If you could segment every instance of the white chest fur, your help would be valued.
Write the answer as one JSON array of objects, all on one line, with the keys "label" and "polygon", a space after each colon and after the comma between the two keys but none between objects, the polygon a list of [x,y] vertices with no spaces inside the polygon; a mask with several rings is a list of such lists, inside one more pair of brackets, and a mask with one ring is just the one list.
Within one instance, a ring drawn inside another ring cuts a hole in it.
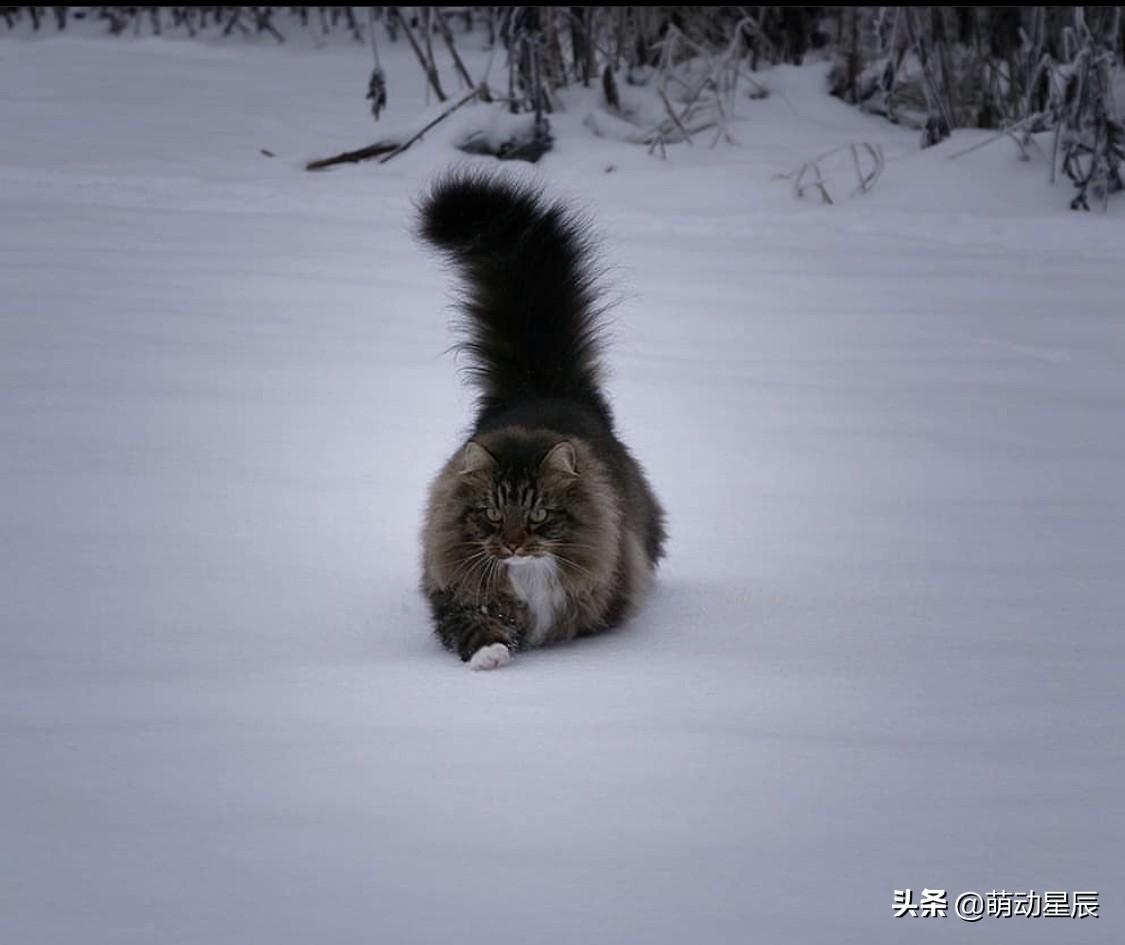
[{"label": "white chest fur", "polygon": [[508,575],[514,595],[528,606],[530,620],[527,644],[533,646],[543,643],[547,638],[557,615],[565,600],[565,593],[559,580],[556,561],[548,557],[521,557],[508,560]]}]

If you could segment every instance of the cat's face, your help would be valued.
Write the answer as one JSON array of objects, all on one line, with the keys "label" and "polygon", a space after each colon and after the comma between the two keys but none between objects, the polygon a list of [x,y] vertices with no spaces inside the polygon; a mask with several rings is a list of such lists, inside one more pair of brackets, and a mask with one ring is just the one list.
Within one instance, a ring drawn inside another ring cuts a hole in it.
[{"label": "cat's face", "polygon": [[514,568],[546,556],[564,563],[576,560],[581,528],[581,483],[575,467],[575,453],[568,442],[557,443],[536,463],[505,463],[474,442],[466,447],[462,472],[463,513],[461,522],[464,542],[492,560]]},{"label": "cat's face", "polygon": [[485,595],[507,573],[548,564],[555,575],[575,594],[605,582],[616,568],[621,511],[603,466],[582,441],[563,441],[545,431],[527,432],[508,427],[471,442],[449,462],[434,484],[425,538],[427,578],[440,588],[457,586],[470,595]]}]

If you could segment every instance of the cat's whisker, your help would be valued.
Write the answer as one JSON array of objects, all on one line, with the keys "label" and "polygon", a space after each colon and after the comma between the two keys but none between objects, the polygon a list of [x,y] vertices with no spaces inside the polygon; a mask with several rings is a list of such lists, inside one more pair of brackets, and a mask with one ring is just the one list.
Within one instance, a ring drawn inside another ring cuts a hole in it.
[{"label": "cat's whisker", "polygon": [[591,544],[572,541],[559,541],[552,547],[559,547],[579,551],[589,551],[597,553],[600,549],[596,546]]},{"label": "cat's whisker", "polygon": [[493,564],[493,559],[489,557],[485,559],[479,571],[476,587],[476,592],[475,596],[478,603],[484,603],[487,597],[486,588],[487,581]]},{"label": "cat's whisker", "polygon": [[464,568],[469,564],[474,562],[484,554],[483,550],[463,557],[454,573],[456,573]]},{"label": "cat's whisker", "polygon": [[450,582],[453,583],[463,578],[466,578],[471,569],[480,564],[482,561],[487,559],[488,555],[487,551],[480,551],[475,554],[470,556],[460,563],[450,576]]},{"label": "cat's whisker", "polygon": [[484,580],[492,564],[493,558],[486,552],[481,552],[463,577],[461,583],[467,588],[472,588],[472,595],[479,603],[483,598],[483,590]]},{"label": "cat's whisker", "polygon": [[591,570],[569,558],[560,554],[556,553],[552,556],[566,567],[572,568],[580,573],[590,577],[596,577],[595,573]]}]

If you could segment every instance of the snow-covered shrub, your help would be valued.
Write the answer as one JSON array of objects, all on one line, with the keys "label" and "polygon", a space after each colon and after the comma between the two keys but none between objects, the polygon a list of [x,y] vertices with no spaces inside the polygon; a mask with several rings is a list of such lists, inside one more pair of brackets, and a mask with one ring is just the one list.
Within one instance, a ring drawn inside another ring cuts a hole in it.
[{"label": "snow-covered shrub", "polygon": [[1102,8],[1101,23],[1091,30],[1082,7],[1074,7],[1074,25],[1064,32],[1066,63],[1056,70],[1063,80],[1053,86],[1062,90],[1055,95],[1052,107],[1056,113],[1056,153],[1061,161],[1062,169],[1077,189],[1071,208],[1088,210],[1090,198],[1105,203],[1110,195],[1125,187],[1125,126],[1115,101],[1114,88],[1115,42],[1120,33],[1120,8]]},{"label": "snow-covered shrub", "polygon": [[1091,197],[1100,202],[1124,187],[1125,129],[1115,99],[1115,83],[1121,82],[1124,37],[1120,7],[862,7],[847,9],[832,20],[834,65],[829,77],[831,92],[861,108],[922,130],[922,147],[939,143],[954,127],[996,128],[1022,134],[1024,143],[1033,132],[1056,131],[1053,173],[1060,169],[1077,187],[1072,207],[1089,210]]},{"label": "snow-covered shrub", "polygon": [[[179,33],[188,35],[263,37],[280,43],[296,31],[343,35],[372,46],[375,62],[365,94],[378,121],[391,90],[379,65],[377,43],[408,43],[434,97],[450,115],[467,94],[482,102],[496,101],[512,115],[533,115],[515,138],[485,129],[462,144],[502,156],[535,159],[551,146],[550,116],[562,106],[561,91],[569,85],[602,86],[601,108],[584,122],[596,132],[636,142],[661,155],[671,143],[692,143],[705,131],[711,144],[733,139],[727,127],[737,99],[765,95],[765,87],[750,74],[761,66],[825,55],[831,58],[830,90],[846,102],[919,130],[923,147],[939,143],[955,128],[990,128],[1025,136],[1044,131],[1056,132],[1054,169],[1074,182],[1074,207],[1085,208],[1122,189],[1125,135],[1113,88],[1121,80],[1125,38],[1120,7],[722,7],[611,6],[589,7],[135,7],[0,7],[0,28],[65,29],[77,19],[98,22],[112,34]],[[497,51],[491,89],[465,67],[457,46],[470,32]]]}]

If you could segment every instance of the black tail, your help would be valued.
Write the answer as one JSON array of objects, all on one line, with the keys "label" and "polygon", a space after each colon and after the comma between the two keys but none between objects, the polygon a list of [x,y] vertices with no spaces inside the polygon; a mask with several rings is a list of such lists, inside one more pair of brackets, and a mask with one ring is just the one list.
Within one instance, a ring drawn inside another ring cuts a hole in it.
[{"label": "black tail", "polygon": [[468,339],[461,347],[471,357],[470,374],[482,391],[482,409],[487,410],[537,398],[577,400],[594,408],[609,422],[609,408],[599,389],[599,308],[588,228],[560,205],[546,202],[537,189],[482,174],[458,173],[439,180],[420,204],[420,236],[443,251],[459,267],[467,283],[462,305],[468,317]]}]

